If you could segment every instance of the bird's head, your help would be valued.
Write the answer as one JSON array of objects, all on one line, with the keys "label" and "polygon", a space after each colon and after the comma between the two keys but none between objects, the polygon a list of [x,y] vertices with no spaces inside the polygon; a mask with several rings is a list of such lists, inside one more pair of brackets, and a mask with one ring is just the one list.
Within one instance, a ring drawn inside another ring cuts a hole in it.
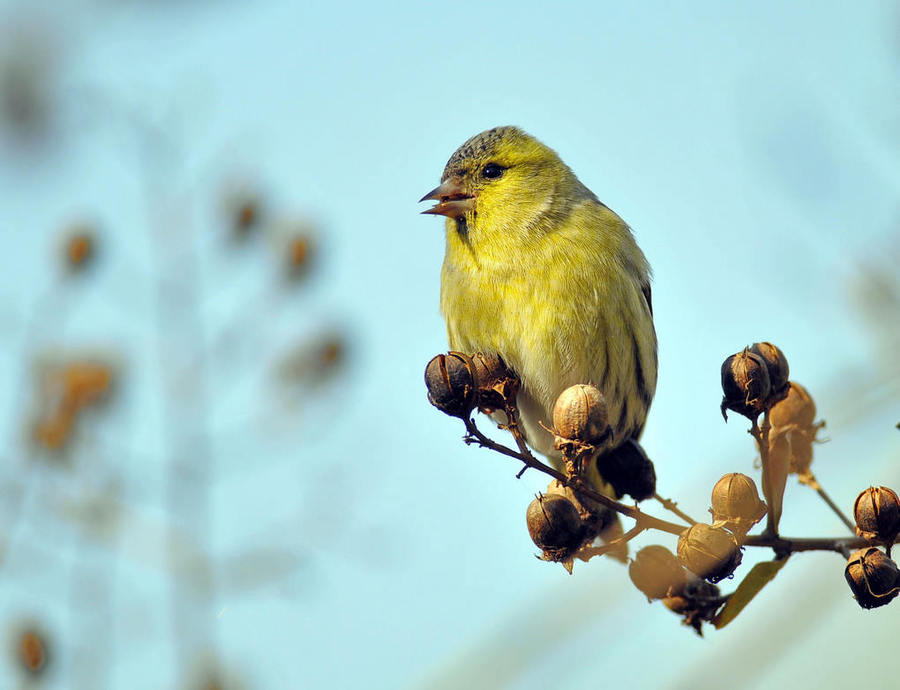
[{"label": "bird's head", "polygon": [[526,241],[535,234],[545,232],[561,209],[568,206],[576,187],[583,189],[573,174],[554,151],[516,127],[507,126],[487,130],[466,141],[450,158],[441,177],[441,184],[421,199],[439,202],[423,213],[441,215],[448,217],[448,228],[465,235],[472,244],[489,244],[495,248],[514,242]]}]

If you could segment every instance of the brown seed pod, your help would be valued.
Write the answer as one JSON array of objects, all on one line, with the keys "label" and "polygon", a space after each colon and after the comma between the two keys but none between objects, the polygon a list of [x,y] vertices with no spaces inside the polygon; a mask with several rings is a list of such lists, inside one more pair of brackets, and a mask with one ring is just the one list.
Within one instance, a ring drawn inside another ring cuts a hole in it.
[{"label": "brown seed pod", "polygon": [[789,365],[783,352],[776,346],[768,342],[760,342],[752,344],[749,351],[756,354],[762,358],[766,365],[768,372],[770,384],[770,394],[769,407],[777,401],[784,398],[788,392],[789,382]]},{"label": "brown seed pod", "polygon": [[675,613],[683,616],[683,623],[694,628],[698,635],[702,635],[702,622],[711,622],[722,603],[721,595],[718,586],[701,579],[690,578],[680,591],[662,599],[664,605]]},{"label": "brown seed pod", "polygon": [[854,552],[848,560],[845,570],[845,577],[859,605],[867,610],[889,604],[900,592],[900,573],[895,563],[876,547],[870,547]]},{"label": "brown seed pod", "polygon": [[528,530],[533,542],[543,551],[545,560],[562,561],[570,557],[580,546],[584,538],[582,521],[578,511],[571,501],[560,495],[540,495],[529,504],[526,515]]},{"label": "brown seed pod", "polygon": [[637,441],[630,439],[623,444],[597,457],[597,468],[602,477],[611,484],[619,497],[628,494],[636,501],[641,501],[653,496],[656,491],[656,477],[654,465]]},{"label": "brown seed pod", "polygon": [[679,559],[691,571],[701,577],[715,583],[731,575],[740,563],[742,558],[741,551],[733,536],[724,529],[703,523],[697,523],[682,533],[679,539],[677,549]]},{"label": "brown seed pod", "polygon": [[891,489],[883,486],[869,488],[860,493],[854,504],[854,515],[857,526],[856,531],[859,536],[871,541],[886,544],[892,544],[900,532],[900,497]]},{"label": "brown seed pod", "polygon": [[723,417],[727,420],[726,410],[729,409],[753,420],[765,409],[771,390],[767,366],[761,357],[745,348],[742,352],[729,356],[723,363],[721,370],[721,382],[724,395],[720,407]]},{"label": "brown seed pod", "polygon": [[476,353],[472,358],[474,367],[473,372],[477,389],[477,404],[483,411],[491,411],[495,409],[503,409],[508,402],[514,403],[519,386],[519,380],[507,366],[499,355],[493,354]]},{"label": "brown seed pod", "polygon": [[761,520],[766,514],[766,505],[760,498],[755,482],[747,475],[740,473],[731,473],[725,475],[717,482],[712,491],[711,500],[711,510],[716,526],[722,526],[730,530],[739,538],[743,538],[752,526]]},{"label": "brown seed pod", "polygon": [[769,415],[770,421],[773,427],[784,427],[790,425],[794,425],[805,429],[813,426],[816,413],[815,404],[805,387],[791,380],[786,397],[772,406]]},{"label": "brown seed pod", "polygon": [[476,387],[472,369],[472,359],[461,353],[451,351],[450,353],[437,355],[429,361],[425,371],[425,379],[429,402],[447,415],[466,419],[472,411],[476,402]]},{"label": "brown seed pod", "polygon": [[674,554],[665,547],[658,545],[653,545],[642,548],[629,565],[629,576],[635,586],[650,599],[660,599],[680,593],[687,580],[687,574],[683,567]]},{"label": "brown seed pod", "polygon": [[553,411],[554,430],[558,438],[568,441],[576,441],[593,445],[601,443],[609,430],[606,402],[604,396],[595,386],[587,384],[577,384],[564,390],[557,399]]}]

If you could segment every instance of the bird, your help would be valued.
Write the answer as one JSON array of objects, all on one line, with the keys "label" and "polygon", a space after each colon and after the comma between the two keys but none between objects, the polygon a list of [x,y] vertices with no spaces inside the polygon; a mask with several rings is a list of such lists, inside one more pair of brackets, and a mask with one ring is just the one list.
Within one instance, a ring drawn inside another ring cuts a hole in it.
[{"label": "bird", "polygon": [[606,400],[611,433],[604,453],[640,436],[656,390],[658,357],[652,306],[649,264],[625,221],[597,198],[552,149],[515,126],[500,126],[472,136],[453,153],[443,171],[439,185],[420,199],[438,202],[422,213],[446,216],[446,242],[440,282],[440,305],[452,351],[498,354],[521,381],[516,403],[524,436],[532,449],[558,462],[551,426],[553,405],[561,392],[573,384],[590,383],[599,388]]}]

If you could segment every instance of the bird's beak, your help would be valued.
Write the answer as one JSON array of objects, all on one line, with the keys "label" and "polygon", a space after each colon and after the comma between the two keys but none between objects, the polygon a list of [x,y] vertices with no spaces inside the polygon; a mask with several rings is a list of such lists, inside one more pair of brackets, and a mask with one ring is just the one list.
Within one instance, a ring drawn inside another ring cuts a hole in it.
[{"label": "bird's beak", "polygon": [[439,186],[422,197],[419,201],[434,200],[440,202],[421,213],[425,214],[444,215],[450,218],[457,218],[464,215],[468,211],[474,210],[475,202],[475,197],[467,193],[459,180],[449,178]]}]

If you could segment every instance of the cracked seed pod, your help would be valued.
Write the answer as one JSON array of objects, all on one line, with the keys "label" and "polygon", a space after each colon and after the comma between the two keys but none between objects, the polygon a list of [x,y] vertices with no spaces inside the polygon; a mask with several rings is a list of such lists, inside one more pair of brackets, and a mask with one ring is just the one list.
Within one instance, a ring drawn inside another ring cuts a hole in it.
[{"label": "cracked seed pod", "polygon": [[870,547],[853,552],[848,560],[845,570],[845,577],[858,603],[862,608],[869,609],[876,608],[887,604],[895,598],[900,590],[900,573],[895,563],[876,547]]},{"label": "cracked seed pod", "polygon": [[612,485],[618,497],[628,494],[636,501],[641,501],[656,495],[656,477],[654,465],[638,442],[630,439],[620,446],[600,455],[597,459],[597,468],[602,477]]},{"label": "cracked seed pod", "polygon": [[783,352],[776,346],[768,342],[761,342],[752,344],[749,351],[760,356],[766,365],[770,383],[770,394],[769,407],[786,396],[789,388],[789,365]]},{"label": "cracked seed pod", "polygon": [[446,414],[464,419],[468,417],[476,403],[476,387],[471,365],[471,359],[458,352],[437,355],[429,361],[425,371],[425,381],[428,392],[428,398],[430,403]]},{"label": "cracked seed pod", "polygon": [[514,402],[519,388],[519,380],[507,366],[499,355],[477,353],[472,357],[474,378],[477,389],[477,401],[478,407],[487,412],[497,409],[504,409],[507,402]]},{"label": "cracked seed pod", "polygon": [[869,488],[860,493],[854,504],[854,515],[857,526],[856,531],[858,535],[870,541],[888,544],[892,544],[900,531],[900,497],[891,489],[883,486]]},{"label": "cracked seed pod", "polygon": [[529,504],[526,515],[528,530],[533,541],[543,552],[544,560],[563,561],[570,557],[581,545],[584,539],[583,524],[577,508],[570,500],[560,495],[540,495]]},{"label": "cracked seed pod", "polygon": [[609,430],[606,401],[602,393],[594,386],[586,384],[577,384],[564,390],[557,399],[553,411],[553,420],[555,433],[562,442],[573,441],[594,445],[601,443]]},{"label": "cracked seed pod", "polygon": [[650,599],[660,599],[680,593],[687,581],[687,574],[683,567],[674,554],[665,547],[658,545],[651,545],[639,550],[629,566],[629,576],[634,585]]},{"label": "cracked seed pod", "polygon": [[771,391],[767,365],[761,357],[745,348],[742,352],[729,356],[723,363],[721,370],[721,382],[724,395],[720,407],[723,417],[727,420],[726,410],[730,409],[754,421],[765,408]]},{"label": "cracked seed pod", "polygon": [[773,427],[784,427],[790,425],[795,425],[805,429],[813,426],[816,413],[815,404],[807,390],[797,382],[791,381],[786,397],[772,406],[769,417]]},{"label": "cracked seed pod", "polygon": [[677,549],[679,559],[690,571],[703,578],[715,583],[731,575],[740,563],[742,556],[740,548],[731,534],[722,528],[702,523],[698,523],[683,532],[679,538]]},{"label": "cracked seed pod", "polygon": [[725,475],[717,482],[712,491],[711,500],[711,510],[715,526],[722,526],[730,530],[739,538],[743,538],[752,526],[761,520],[766,514],[766,505],[760,498],[755,482],[747,475],[740,473],[731,473]]}]

